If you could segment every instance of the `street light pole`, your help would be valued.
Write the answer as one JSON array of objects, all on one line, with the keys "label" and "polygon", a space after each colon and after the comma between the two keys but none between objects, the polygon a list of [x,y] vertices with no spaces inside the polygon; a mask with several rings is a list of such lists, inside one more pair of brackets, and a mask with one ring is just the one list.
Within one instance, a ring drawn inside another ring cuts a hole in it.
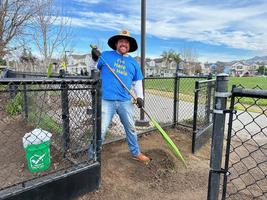
[{"label": "street light pole", "polygon": [[[141,0],[141,68],[143,76],[145,77],[145,38],[146,30],[145,32],[146,26],[146,0]],[[149,125],[149,121],[144,119],[145,114],[143,109],[140,109],[140,120],[138,120],[134,123],[138,126],[147,126]],[[142,82],[143,88],[143,94],[145,100],[145,83],[144,78]]]},{"label": "street light pole", "polygon": [[[145,76],[145,45],[146,23],[146,0],[141,0],[141,67],[144,78]],[[140,120],[144,120],[144,113],[142,109],[140,111]],[[143,78],[143,93],[145,93],[145,82]],[[145,99],[145,94],[143,94],[144,96]]]}]

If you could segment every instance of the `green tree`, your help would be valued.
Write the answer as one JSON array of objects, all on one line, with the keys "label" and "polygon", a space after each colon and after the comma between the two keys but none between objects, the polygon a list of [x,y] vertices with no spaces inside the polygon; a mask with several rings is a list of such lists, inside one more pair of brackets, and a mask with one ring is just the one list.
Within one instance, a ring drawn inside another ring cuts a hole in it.
[{"label": "green tree", "polygon": [[259,67],[257,71],[258,71],[258,73],[263,75],[267,75],[267,70],[265,66],[263,65]]},{"label": "green tree", "polygon": [[163,51],[163,53],[161,55],[162,58],[168,62],[175,61],[177,64],[178,66],[181,60],[180,58],[180,54],[175,52],[173,49],[168,50],[170,51]]},{"label": "green tree", "polygon": [[163,51],[163,54],[162,52],[161,56],[164,60],[166,62],[167,66],[171,66],[169,65],[174,61],[176,64],[176,72],[174,73],[178,73],[179,65],[181,60],[180,58],[180,54],[175,52],[173,49],[168,50],[170,51]]},{"label": "green tree", "polygon": [[0,67],[1,65],[5,66],[6,65],[6,61],[2,58],[0,56]]}]

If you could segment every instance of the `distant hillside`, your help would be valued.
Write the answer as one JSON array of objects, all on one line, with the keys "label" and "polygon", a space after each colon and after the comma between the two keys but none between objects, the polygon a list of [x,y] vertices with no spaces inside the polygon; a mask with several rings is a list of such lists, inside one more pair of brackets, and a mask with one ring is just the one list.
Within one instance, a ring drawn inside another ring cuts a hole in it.
[{"label": "distant hillside", "polygon": [[216,64],[220,63],[227,66],[231,66],[233,64],[240,61],[241,62],[242,62],[249,65],[253,64],[257,64],[258,63],[267,65],[267,56],[255,56],[255,57],[245,60],[238,60],[227,62],[223,62],[217,61]]},{"label": "distant hillside", "polygon": [[267,56],[263,56],[259,57],[260,56],[256,56],[250,59],[245,60],[246,63],[251,64],[258,63],[262,63],[267,64]]}]

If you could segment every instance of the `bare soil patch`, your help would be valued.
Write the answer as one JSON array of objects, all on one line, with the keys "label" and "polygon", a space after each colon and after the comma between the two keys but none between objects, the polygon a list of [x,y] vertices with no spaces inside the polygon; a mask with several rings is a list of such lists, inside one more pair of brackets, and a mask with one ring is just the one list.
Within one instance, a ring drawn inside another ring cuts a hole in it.
[{"label": "bare soil patch", "polygon": [[139,140],[142,151],[152,159],[150,163],[146,165],[138,162],[132,159],[128,150],[127,144],[122,141],[104,145],[102,153],[102,172],[101,170],[102,182],[100,188],[94,192],[92,192],[78,198],[78,200],[103,200],[107,199],[112,200],[158,200],[156,199],[172,200],[176,199],[183,200],[189,200],[206,199],[208,182],[209,160],[209,155],[210,149],[208,144],[202,148],[199,152],[194,155],[191,154],[191,134],[187,131],[183,131],[175,129],[166,130],[172,139],[180,149],[184,156],[188,165],[187,170],[178,159],[173,156],[159,133],[155,132],[148,135],[143,135]]},{"label": "bare soil patch", "polygon": [[22,182],[41,176],[52,173],[54,171],[58,170],[67,166],[67,163],[63,159],[62,153],[57,150],[53,145],[50,146],[51,156],[51,167],[47,170],[43,172],[35,173],[30,173],[28,170],[27,161],[25,155],[25,151],[23,147],[22,140],[24,134],[33,130],[33,127],[29,125],[22,120],[20,116],[15,117],[11,117],[0,112],[3,117],[0,121],[0,148],[0,189]]},{"label": "bare soil patch", "polygon": [[[35,173],[30,173],[28,169],[27,162],[23,145],[22,140],[23,136],[34,129],[34,127],[30,125],[23,119],[21,115],[13,116],[5,112],[5,106],[8,101],[8,96],[5,94],[0,94],[0,189],[1,189],[32,179],[49,174],[60,169],[65,168],[70,164],[63,159],[62,152],[58,151],[53,145],[50,146],[51,156],[51,165],[49,169],[43,172]],[[53,136],[51,140],[57,140],[53,138],[57,136]]]},{"label": "bare soil patch", "polygon": [[[178,199],[181,200],[206,199],[208,182],[209,160],[210,145],[208,144],[202,148],[199,152],[194,155],[191,154],[191,135],[190,131],[186,130],[168,129],[167,132],[180,149],[186,160],[188,168],[184,167],[180,160],[174,157],[170,151],[159,133],[155,132],[142,136],[139,140],[142,151],[152,159],[150,163],[146,165],[138,162],[132,159],[128,150],[128,147],[125,141],[116,142],[104,145],[102,153],[101,185],[99,189],[93,192],[81,196],[76,200],[107,200],[155,200],[159,199],[170,200]],[[26,126],[20,116],[16,117],[10,117],[4,111],[4,98],[2,98],[2,106],[0,106],[0,113],[1,117],[0,124],[0,156],[0,187],[3,188],[19,182],[40,176],[45,174],[34,174],[28,173],[24,150],[22,144],[22,136],[34,128],[30,126]],[[59,169],[58,163],[65,163],[58,158],[60,158],[60,154],[51,145],[51,155],[57,155],[58,157],[52,157],[52,163],[50,169],[43,173],[50,173]]]}]

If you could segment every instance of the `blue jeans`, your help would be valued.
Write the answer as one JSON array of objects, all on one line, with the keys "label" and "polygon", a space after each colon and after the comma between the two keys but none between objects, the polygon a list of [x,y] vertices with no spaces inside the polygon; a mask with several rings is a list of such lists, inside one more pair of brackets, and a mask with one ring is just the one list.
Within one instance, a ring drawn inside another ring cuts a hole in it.
[{"label": "blue jeans", "polygon": [[108,127],[115,113],[117,113],[118,114],[123,125],[126,133],[126,138],[130,152],[131,152],[132,156],[136,156],[140,154],[140,149],[137,140],[137,135],[135,131],[134,118],[134,106],[131,101],[119,101],[103,100],[102,98],[102,123],[101,132],[102,142],[104,141]]}]

